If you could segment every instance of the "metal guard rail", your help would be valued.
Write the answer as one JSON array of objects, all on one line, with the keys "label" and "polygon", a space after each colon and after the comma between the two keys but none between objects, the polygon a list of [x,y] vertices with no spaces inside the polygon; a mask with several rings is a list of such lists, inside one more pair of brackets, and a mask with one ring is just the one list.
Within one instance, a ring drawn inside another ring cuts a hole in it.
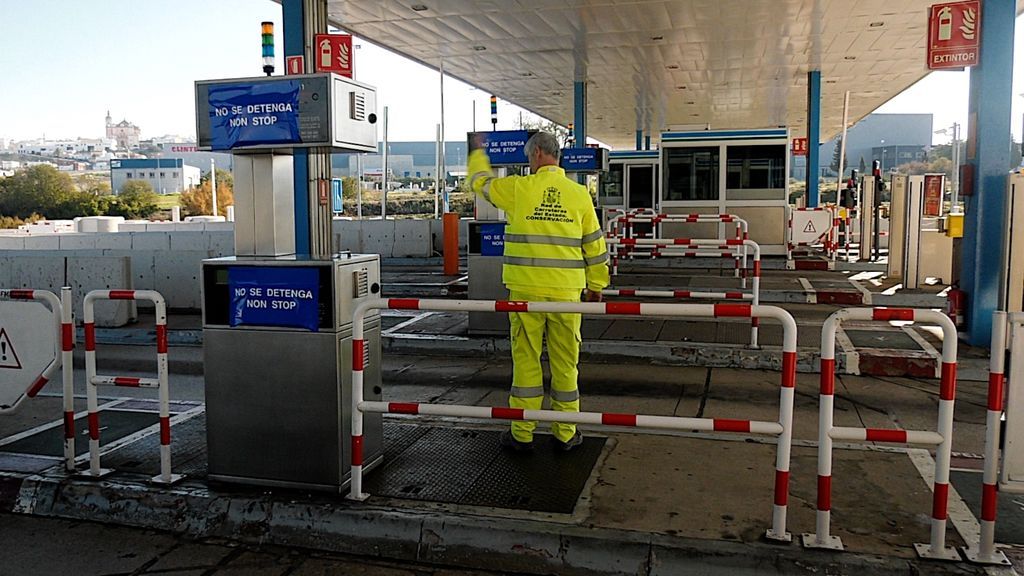
[{"label": "metal guard rail", "polygon": [[[940,560],[961,560],[955,549],[945,547],[945,535],[948,516],[948,499],[957,363],[957,330],[949,317],[941,312],[931,310],[898,308],[850,308],[836,311],[825,320],[821,335],[818,452],[818,476],[816,533],[803,535],[804,547],[843,550],[843,544],[839,538],[830,534],[830,526],[833,440],[853,442],[884,442],[936,446],[935,468],[930,542],[926,544],[915,544],[915,549],[921,557]],[[895,429],[876,429],[833,426],[835,382],[835,354],[837,329],[844,320],[928,322],[940,326],[943,332],[942,361],[937,428],[935,432]]]},{"label": "metal guard rail", "polygon": [[[352,415],[352,461],[349,499],[362,501],[370,496],[363,492],[363,412],[453,416],[458,417],[513,420],[560,421],[618,426],[765,434],[778,436],[772,522],[766,538],[789,543],[791,535],[786,531],[797,351],[797,330],[795,319],[780,307],[732,303],[706,304],[672,304],[615,302],[595,303],[409,299],[374,299],[362,302],[355,310],[353,320]],[[783,327],[779,422],[722,419],[670,417],[586,412],[571,413],[547,410],[528,410],[505,407],[486,407],[394,402],[364,402],[363,397],[363,375],[365,364],[364,318],[369,311],[379,309],[448,311],[577,313],[591,315],[624,315],[684,317],[764,317],[777,319]]]}]

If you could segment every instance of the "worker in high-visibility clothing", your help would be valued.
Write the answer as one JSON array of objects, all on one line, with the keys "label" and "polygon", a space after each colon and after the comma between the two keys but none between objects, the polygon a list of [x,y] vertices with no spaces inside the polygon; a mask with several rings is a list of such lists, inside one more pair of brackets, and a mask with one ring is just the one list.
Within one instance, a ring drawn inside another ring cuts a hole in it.
[{"label": "worker in high-visibility clothing", "polygon": [[[503,280],[513,301],[558,302],[601,301],[601,291],[609,284],[608,255],[602,231],[591,196],[585,187],[567,178],[558,164],[560,149],[557,139],[549,133],[539,131],[526,142],[525,151],[530,163],[531,175],[494,178],[486,151],[477,143],[468,158],[468,187],[506,213],[507,223],[504,238]],[[551,372],[551,408],[558,411],[579,412],[580,404],[577,385],[581,314],[559,313],[511,313],[510,317],[513,365],[513,379],[509,402],[510,407],[532,410],[541,409],[544,395],[541,355],[543,342],[546,336]],[[503,446],[520,451],[531,450],[536,421],[513,421],[501,440]],[[551,429],[560,449],[571,450],[584,440],[574,424],[554,422]]]}]

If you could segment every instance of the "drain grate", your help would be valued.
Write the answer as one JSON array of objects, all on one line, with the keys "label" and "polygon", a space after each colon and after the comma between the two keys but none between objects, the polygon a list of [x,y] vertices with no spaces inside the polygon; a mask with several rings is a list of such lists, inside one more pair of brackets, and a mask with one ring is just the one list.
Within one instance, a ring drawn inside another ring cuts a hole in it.
[{"label": "drain grate", "polygon": [[[500,449],[498,431],[445,428],[425,429],[410,425],[393,424],[385,426],[385,462],[381,468],[368,474],[366,481],[367,491],[375,495],[403,499],[567,514],[572,513],[607,439],[587,436],[583,445],[568,453],[556,451],[553,439],[546,435],[537,435],[535,450],[529,453],[513,453]],[[427,430],[414,438],[409,430]],[[394,441],[401,438],[408,442],[404,447]]]}]

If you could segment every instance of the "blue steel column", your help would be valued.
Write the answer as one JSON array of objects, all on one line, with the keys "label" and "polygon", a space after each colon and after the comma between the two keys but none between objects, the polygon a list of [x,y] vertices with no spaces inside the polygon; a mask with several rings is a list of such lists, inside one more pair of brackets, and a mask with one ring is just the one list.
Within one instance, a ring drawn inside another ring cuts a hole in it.
[{"label": "blue steel column", "polygon": [[[293,149],[294,176],[293,180],[294,194],[294,214],[295,248],[297,254],[309,254],[311,241],[310,236],[310,220],[308,191],[309,187],[308,176],[308,153],[306,149],[297,148]],[[283,19],[284,50],[285,56],[305,55],[303,0],[282,0]]]},{"label": "blue steel column", "polygon": [[821,74],[819,70],[810,70],[808,74],[807,146],[807,207],[817,207],[819,203],[819,179],[820,115],[821,93]]},{"label": "blue steel column", "polygon": [[645,136],[644,141],[644,150],[651,150],[651,137],[649,133]]},{"label": "blue steel column", "polygon": [[981,6],[981,33],[980,62],[970,71],[969,127],[966,163],[974,167],[974,190],[964,190],[964,194],[974,194],[964,198],[966,210],[964,236],[962,243],[962,274],[959,287],[967,293],[968,340],[970,344],[982,346],[989,344],[993,313],[999,306],[1000,288],[1005,280],[1007,272],[1002,263],[1003,233],[1006,215],[1004,202],[1010,161],[1010,117],[1012,89],[1014,27],[1016,17],[1014,0],[985,0]]},{"label": "blue steel column", "polygon": [[586,139],[587,135],[586,124],[586,110],[587,106],[586,81],[574,81],[574,130],[577,147],[586,147]]},{"label": "blue steel column", "polygon": [[642,148],[643,131],[641,130],[637,130],[636,133],[636,145],[635,149],[637,150],[641,150]]}]

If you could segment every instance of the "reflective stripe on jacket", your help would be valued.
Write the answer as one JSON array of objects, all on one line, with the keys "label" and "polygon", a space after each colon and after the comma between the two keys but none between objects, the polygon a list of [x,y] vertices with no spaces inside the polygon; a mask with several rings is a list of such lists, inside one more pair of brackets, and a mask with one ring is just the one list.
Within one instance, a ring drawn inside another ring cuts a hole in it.
[{"label": "reflective stripe on jacket", "polygon": [[506,286],[526,291],[539,289],[564,291],[588,289],[599,292],[609,284],[608,257],[603,232],[597,218],[592,198],[585,187],[567,178],[563,169],[557,166],[544,166],[530,176],[494,177],[486,154],[482,149],[473,151],[468,158],[468,187],[507,214],[504,242],[503,282]]}]

